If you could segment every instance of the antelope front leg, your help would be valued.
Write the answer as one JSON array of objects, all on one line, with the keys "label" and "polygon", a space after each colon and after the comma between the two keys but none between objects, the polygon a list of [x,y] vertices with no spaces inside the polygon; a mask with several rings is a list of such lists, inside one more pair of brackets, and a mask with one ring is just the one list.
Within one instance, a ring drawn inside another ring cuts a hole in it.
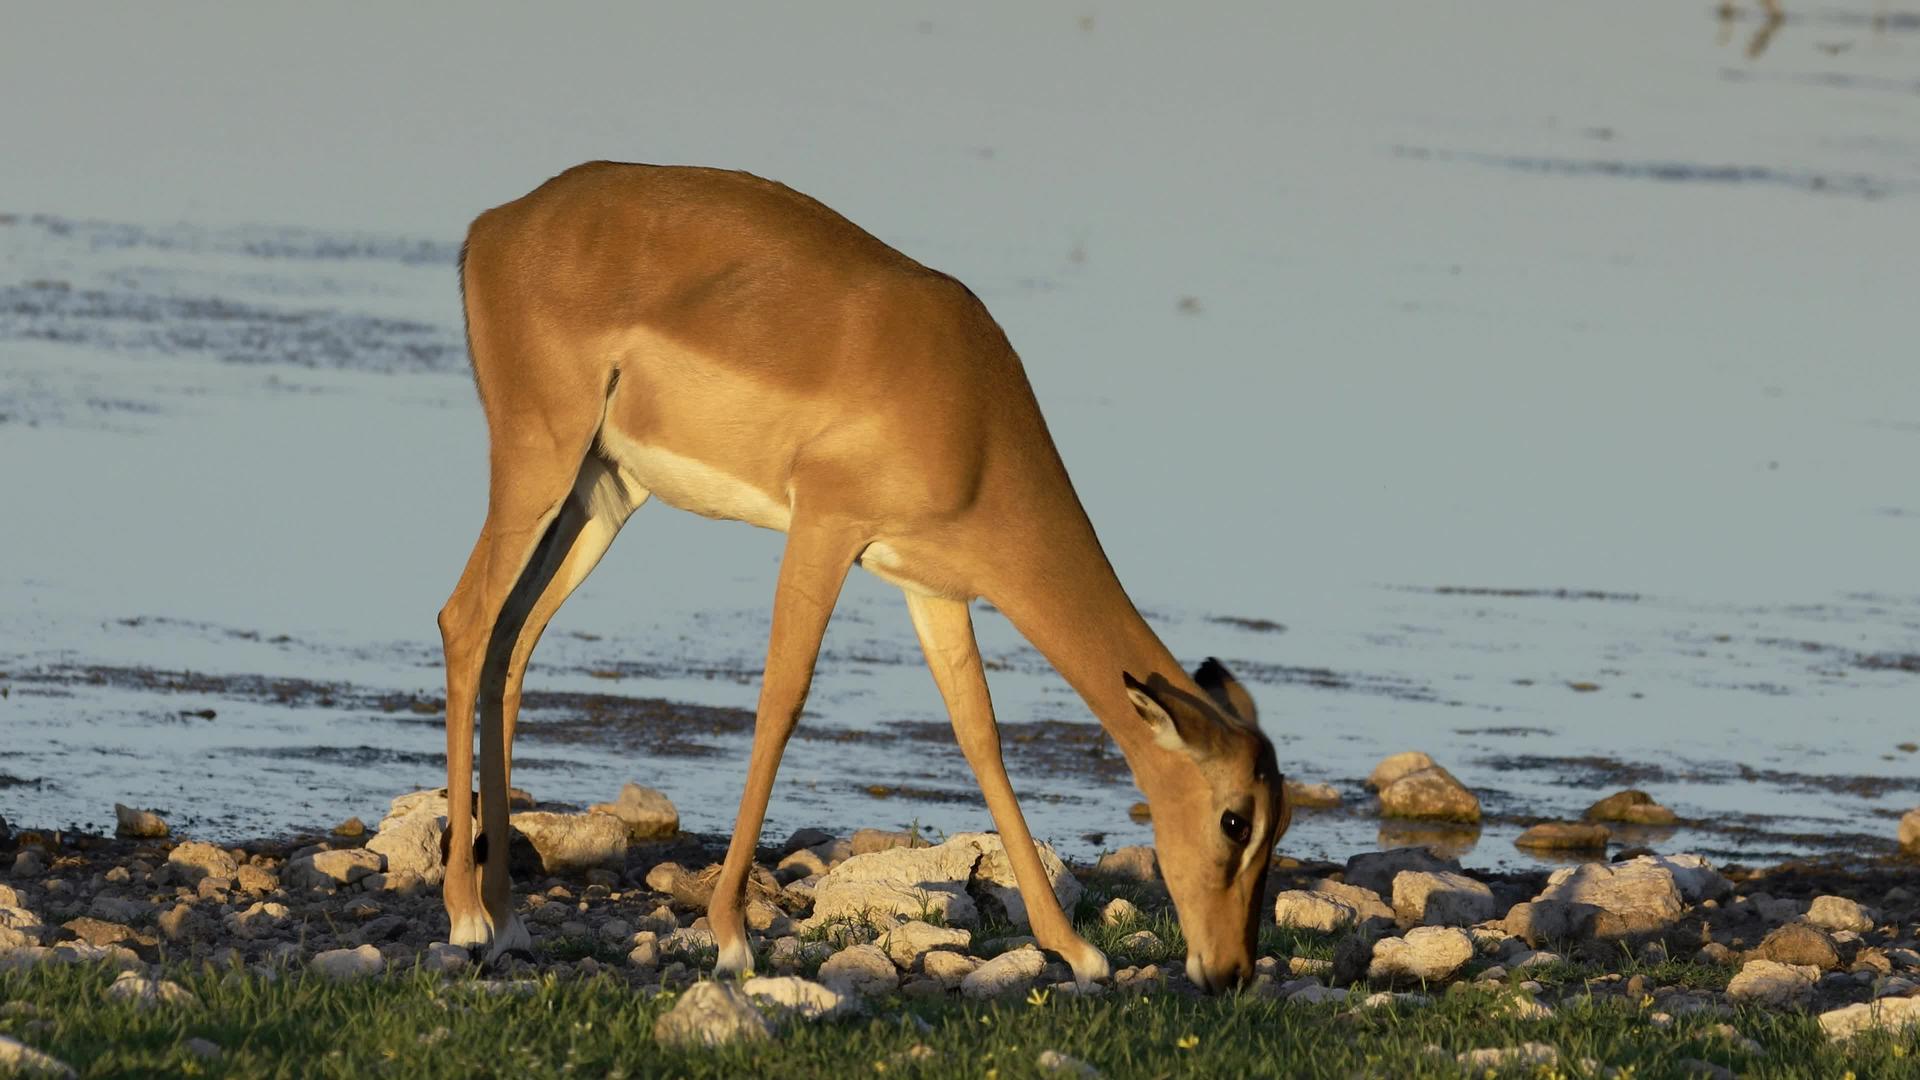
[{"label": "antelope front leg", "polygon": [[947,706],[958,743],[974,771],[1013,868],[1035,938],[1042,947],[1063,955],[1071,966],[1077,982],[1082,985],[1108,978],[1110,969],[1106,956],[1077,934],[1054,893],[1005,771],[996,723],[966,601],[938,598],[907,592],[908,607],[932,673]]},{"label": "antelope front leg", "polygon": [[718,946],[717,976],[750,975],[753,963],[743,918],[745,891],[770,794],[785,746],[804,705],[824,634],[841,588],[861,545],[846,532],[821,526],[804,527],[795,522],[783,555],[772,613],[772,626],[748,773],[732,838],[709,907],[708,920]]}]

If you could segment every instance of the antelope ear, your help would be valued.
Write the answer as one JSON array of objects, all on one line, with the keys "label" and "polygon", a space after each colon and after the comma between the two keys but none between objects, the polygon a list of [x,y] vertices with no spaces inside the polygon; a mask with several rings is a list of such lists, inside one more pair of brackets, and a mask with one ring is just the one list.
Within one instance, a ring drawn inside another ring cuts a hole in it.
[{"label": "antelope ear", "polygon": [[1129,698],[1137,713],[1154,734],[1155,741],[1165,749],[1174,750],[1184,749],[1185,743],[1170,712],[1153,694],[1149,687],[1138,680],[1129,672],[1123,672],[1123,680]]},{"label": "antelope ear", "polygon": [[1194,673],[1195,681],[1215,703],[1234,718],[1249,727],[1258,727],[1257,710],[1251,696],[1217,658],[1209,657]]}]

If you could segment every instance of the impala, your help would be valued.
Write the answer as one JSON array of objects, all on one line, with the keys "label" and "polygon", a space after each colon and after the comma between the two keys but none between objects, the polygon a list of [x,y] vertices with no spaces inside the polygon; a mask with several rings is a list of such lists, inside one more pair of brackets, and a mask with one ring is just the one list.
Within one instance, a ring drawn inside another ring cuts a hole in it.
[{"label": "impala", "polygon": [[[444,896],[453,942],[496,956],[531,944],[512,907],[506,843],[511,746],[528,659],[548,622],[649,495],[684,510],[785,532],[745,790],[709,914],[723,975],[752,970],[742,899],[778,764],[806,698],[823,636],[847,572],[856,564],[899,587],[958,740],[1008,850],[1037,942],[1065,958],[1081,983],[1108,976],[1107,959],[1078,935],[1053,894],[1006,773],[968,605],[976,597],[992,603],[1070,683],[1116,742],[1150,804],[1160,866],[1189,943],[1187,970],[1194,983],[1216,990],[1247,979],[1268,858],[1289,817],[1279,770],[1246,691],[1214,660],[1188,676],[1124,593],[1070,482],[1014,349],[979,300],[955,279],[917,264],[814,199],[743,172],[600,162],[577,167],[474,221],[460,261],[472,369],[490,433],[490,493],[485,521],[462,576],[439,617],[447,666],[449,837]],[[481,831],[474,833],[473,753],[478,706]],[[1138,503],[1139,513],[1192,513],[1158,498]]]}]

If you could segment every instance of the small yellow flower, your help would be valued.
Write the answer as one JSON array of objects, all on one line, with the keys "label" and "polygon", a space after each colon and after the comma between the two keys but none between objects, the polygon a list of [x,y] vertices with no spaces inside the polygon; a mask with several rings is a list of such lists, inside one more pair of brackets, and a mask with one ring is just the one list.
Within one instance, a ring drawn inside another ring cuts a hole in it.
[{"label": "small yellow flower", "polygon": [[1049,1003],[1051,991],[1038,988],[1033,988],[1029,993],[1026,999],[1028,1005],[1034,1007],[1043,1007]]},{"label": "small yellow flower", "polygon": [[1191,1050],[1198,1046],[1200,1040],[1198,1036],[1190,1033],[1182,1037],[1176,1042],[1176,1046],[1183,1050]]}]

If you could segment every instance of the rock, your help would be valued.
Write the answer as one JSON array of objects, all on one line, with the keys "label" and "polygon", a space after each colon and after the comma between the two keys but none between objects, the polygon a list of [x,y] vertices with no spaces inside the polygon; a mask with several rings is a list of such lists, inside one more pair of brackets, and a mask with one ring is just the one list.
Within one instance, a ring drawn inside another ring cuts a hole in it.
[{"label": "rock", "polygon": [[961,981],[961,990],[964,996],[971,998],[988,998],[1025,992],[1031,988],[1045,966],[1045,958],[1037,949],[1025,948],[1008,952],[983,963]]},{"label": "rock", "polygon": [[1677,818],[1673,811],[1659,804],[1646,792],[1635,789],[1628,789],[1602,799],[1590,806],[1582,815],[1586,821],[1619,823],[1646,826],[1666,826],[1676,824]]},{"label": "rock", "polygon": [[344,838],[352,839],[364,836],[367,830],[363,821],[358,816],[351,816],[332,828],[332,834]]},{"label": "rock", "polygon": [[812,827],[803,827],[791,834],[780,850],[784,854],[789,854],[804,848],[812,848],[819,845],[832,843],[835,839],[834,835],[821,829]]},{"label": "rock", "polygon": [[1285,800],[1289,805],[1296,808],[1319,809],[1338,807],[1342,801],[1339,792],[1332,785],[1324,783],[1300,783],[1289,779],[1284,781]]},{"label": "rock", "polygon": [[323,851],[292,860],[287,866],[287,879],[294,888],[330,888],[353,884],[370,874],[381,871],[385,863],[379,853],[363,848],[349,848]]},{"label": "rock", "polygon": [[1619,864],[1588,863],[1555,871],[1549,878],[1547,888],[1535,899],[1584,905],[1598,909],[1589,928],[1594,937],[1613,938],[1663,930],[1678,920],[1686,907],[1672,870],[1641,858]]},{"label": "rock", "polygon": [[1834,970],[1840,966],[1839,955],[1833,943],[1824,933],[1812,926],[1800,923],[1791,923],[1779,927],[1768,934],[1759,945],[1748,954],[1749,959],[1762,959],[1788,965],[1812,967],[1819,971]]},{"label": "rock", "polygon": [[177,876],[175,880],[183,880],[189,883],[196,883],[206,877],[233,879],[239,872],[239,863],[229,852],[215,845],[199,841],[187,841],[178,845],[169,853],[167,862]]},{"label": "rock", "polygon": [[980,966],[980,961],[959,953],[944,951],[933,951],[925,954],[921,959],[922,970],[929,977],[937,981],[947,990],[960,986],[964,979]]},{"label": "rock", "polygon": [[1380,791],[1401,777],[1410,773],[1433,767],[1435,763],[1429,755],[1420,751],[1407,751],[1388,756],[1378,763],[1368,776],[1366,783],[1369,788]]},{"label": "rock", "polygon": [[349,980],[367,977],[378,974],[384,969],[385,960],[379,949],[369,943],[353,949],[338,949],[321,952],[314,957],[310,963],[311,969],[321,976],[336,980]]},{"label": "rock", "polygon": [[104,991],[104,996],[111,1001],[129,1003],[143,1009],[163,1005],[171,1007],[189,1007],[199,1005],[198,999],[183,987],[170,981],[151,979],[135,971],[123,971]]},{"label": "rock", "polygon": [[138,939],[136,933],[127,925],[81,916],[62,925],[80,940],[95,946],[105,946]]},{"label": "rock", "polygon": [[229,932],[246,939],[254,939],[267,936],[289,924],[291,920],[290,911],[285,905],[274,902],[256,902],[246,909],[229,913],[224,917],[223,922]]},{"label": "rock", "polygon": [[422,966],[430,970],[445,973],[454,973],[464,969],[471,963],[471,956],[468,950],[462,947],[443,942],[432,942],[427,947],[421,961]]},{"label": "rock", "polygon": [[1875,920],[1871,912],[1853,900],[1833,895],[1822,895],[1813,900],[1806,917],[1808,923],[1826,930],[1865,933],[1874,929]]},{"label": "rock", "polygon": [[170,941],[187,941],[201,934],[206,929],[206,920],[190,904],[180,903],[160,915],[156,923],[162,935]]},{"label": "rock", "polygon": [[1920,807],[1909,811],[1901,818],[1898,830],[1899,845],[1908,853],[1920,853]]},{"label": "rock", "polygon": [[114,808],[116,817],[116,835],[122,838],[163,838],[169,835],[169,827],[166,821],[153,811],[137,809],[116,803]]},{"label": "rock", "polygon": [[25,901],[22,893],[13,887],[0,883],[0,908],[24,908]]},{"label": "rock", "polygon": [[444,876],[441,847],[447,826],[444,812],[423,811],[398,816],[390,815],[380,823],[377,835],[367,842],[366,850],[384,858],[388,875],[412,874],[428,885],[440,884]]},{"label": "rock", "polygon": [[591,812],[583,814],[529,811],[510,815],[511,828],[526,837],[539,857],[544,873],[553,874],[599,867],[624,868],[629,832],[629,824],[617,816]]},{"label": "rock", "polygon": [[1603,825],[1560,822],[1548,822],[1533,825],[1515,839],[1515,846],[1528,849],[1593,851],[1604,850],[1611,836],[1610,830]]},{"label": "rock", "polygon": [[1552,900],[1540,900],[1513,905],[1506,916],[1502,927],[1506,933],[1523,940],[1530,946],[1537,947],[1545,943],[1591,937],[1595,918],[1601,909],[1589,904]]},{"label": "rock", "polygon": [[42,1078],[64,1078],[70,1080],[78,1075],[73,1069],[57,1059],[8,1036],[0,1035],[0,1075]]},{"label": "rock", "polygon": [[1791,1008],[1803,1005],[1811,1000],[1820,970],[1814,967],[1790,965],[1764,959],[1749,960],[1728,984],[1726,994],[1729,1000],[1737,1003],[1758,1005],[1775,1008]]},{"label": "rock", "polygon": [[917,848],[930,846],[928,842],[912,830],[889,831],[870,828],[857,829],[851,838],[851,855],[868,854],[900,848]]},{"label": "rock", "polygon": [[742,984],[741,990],[749,998],[764,1005],[770,1005],[808,1020],[815,1020],[857,1010],[860,1006],[857,1000],[841,990],[810,980],[794,976],[752,977]]},{"label": "rock", "polygon": [[1331,988],[1314,982],[1286,994],[1285,1000],[1290,1004],[1313,1005],[1329,1003],[1345,1003],[1349,997],[1349,991],[1343,988]]},{"label": "rock", "polygon": [[145,917],[149,910],[149,905],[134,899],[101,895],[95,896],[86,909],[90,915],[109,921],[129,924],[140,920]]},{"label": "rock", "polygon": [[876,943],[902,971],[912,971],[923,956],[931,951],[950,948],[964,951],[971,942],[972,934],[965,929],[936,927],[918,920],[910,920],[886,932]]},{"label": "rock", "polygon": [[661,951],[657,934],[652,931],[639,931],[630,939],[632,944],[627,956],[628,963],[633,966],[643,968],[657,967],[660,961]]},{"label": "rock", "polygon": [[1103,925],[1113,927],[1130,925],[1139,921],[1142,917],[1138,908],[1131,902],[1123,898],[1115,898],[1107,903],[1101,910],[1101,920]]},{"label": "rock", "polygon": [[1650,866],[1663,868],[1672,875],[1685,903],[1696,904],[1708,900],[1720,900],[1731,894],[1733,885],[1713,868],[1704,857],[1693,854],[1678,854],[1669,856],[1644,855],[1615,863],[1616,866]]},{"label": "rock", "polygon": [[1859,1003],[1822,1013],[1818,1016],[1818,1024],[1830,1040],[1846,1040],[1864,1031],[1878,1030],[1892,1032],[1901,1032],[1920,1025],[1920,997],[1882,998],[1871,1003]]},{"label": "rock", "polygon": [[1114,944],[1120,955],[1131,957],[1151,956],[1163,949],[1163,943],[1152,931],[1142,929],[1126,935]]},{"label": "rock", "polygon": [[1462,868],[1457,860],[1438,858],[1423,847],[1401,847],[1384,851],[1362,853],[1351,857],[1346,864],[1344,876],[1348,884],[1366,889],[1380,896],[1391,896],[1394,878],[1401,872],[1409,870],[1432,872],[1448,871],[1459,872]]},{"label": "rock", "polygon": [[1381,814],[1386,817],[1423,820],[1473,823],[1480,820],[1481,812],[1478,798],[1444,768],[1437,765],[1403,774],[1380,790]]},{"label": "rock", "polygon": [[1141,882],[1151,882],[1159,879],[1156,853],[1151,845],[1131,845],[1100,855],[1093,872],[1098,876]]},{"label": "rock", "polygon": [[[818,881],[813,892],[814,909],[809,926],[840,920],[861,921],[874,914],[914,917],[935,914],[949,926],[974,926],[980,919],[975,893],[1002,903],[1010,922],[1026,923],[1025,905],[1019,901],[999,838],[993,834],[957,834],[941,845],[918,848],[898,848],[852,856]],[[1050,848],[1041,847],[1041,857],[1063,909],[1071,910],[1081,888]]]},{"label": "rock", "polygon": [[195,1057],[204,1061],[211,1061],[218,1060],[223,1054],[222,1047],[210,1040],[199,1037],[186,1039],[182,1045],[185,1051]]},{"label": "rock", "polygon": [[1445,926],[1468,926],[1496,917],[1497,905],[1491,889],[1485,884],[1458,872],[1403,871],[1395,876],[1393,883],[1393,911],[1404,923]]},{"label": "rock", "polygon": [[1443,981],[1458,972],[1474,955],[1473,939],[1463,930],[1450,927],[1418,927],[1408,931],[1404,937],[1388,937],[1374,943],[1371,962],[1367,970],[1368,978],[1416,981],[1429,983]]},{"label": "rock", "polygon": [[630,839],[643,841],[670,838],[679,832],[679,814],[668,796],[658,790],[630,782],[625,784],[615,802],[592,805],[589,811],[612,815],[626,823]]},{"label": "rock", "polygon": [[889,993],[898,987],[898,975],[894,964],[885,951],[872,944],[859,944],[844,948],[827,959],[819,968],[820,981],[841,991],[868,996]]},{"label": "rock", "polygon": [[1353,906],[1335,897],[1322,893],[1300,890],[1288,890],[1278,894],[1275,899],[1274,918],[1277,926],[1324,932],[1335,932],[1359,922],[1360,916]]},{"label": "rock", "polygon": [[269,893],[281,887],[279,879],[274,873],[250,864],[239,865],[234,880],[240,889],[251,894],[258,895]]},{"label": "rock", "polygon": [[1037,1068],[1041,1073],[1056,1074],[1072,1077],[1097,1078],[1101,1075],[1097,1069],[1085,1062],[1056,1050],[1049,1049],[1041,1052],[1036,1061]]},{"label": "rock", "polygon": [[653,1031],[656,1042],[667,1047],[712,1047],[739,1041],[765,1041],[772,1037],[772,1027],[744,992],[730,984],[716,981],[703,981],[688,989],[671,1008],[656,1020]]},{"label": "rock", "polygon": [[1460,1052],[1455,1055],[1456,1063],[1464,1067],[1473,1075],[1492,1074],[1511,1069],[1550,1069],[1560,1062],[1559,1052],[1553,1045],[1539,1042],[1525,1042],[1514,1046],[1478,1049]]}]

